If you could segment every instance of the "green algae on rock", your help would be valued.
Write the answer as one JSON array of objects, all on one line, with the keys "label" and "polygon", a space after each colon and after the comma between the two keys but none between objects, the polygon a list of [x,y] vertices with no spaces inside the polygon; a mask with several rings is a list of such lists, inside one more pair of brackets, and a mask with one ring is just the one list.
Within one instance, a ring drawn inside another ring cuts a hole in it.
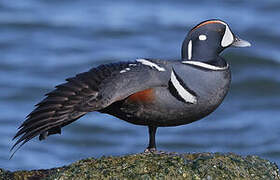
[{"label": "green algae on rock", "polygon": [[45,170],[19,171],[11,172],[0,169],[0,179],[13,179],[17,180],[24,179],[55,179],[59,180],[76,179],[188,179],[192,180],[231,179],[276,179],[280,179],[279,171],[277,165],[268,161],[255,156],[250,156],[244,157],[234,154],[206,153],[184,154],[177,154],[173,153],[165,154],[143,154],[128,155],[119,157],[103,157],[99,159],[90,158],[78,161],[67,166]]}]

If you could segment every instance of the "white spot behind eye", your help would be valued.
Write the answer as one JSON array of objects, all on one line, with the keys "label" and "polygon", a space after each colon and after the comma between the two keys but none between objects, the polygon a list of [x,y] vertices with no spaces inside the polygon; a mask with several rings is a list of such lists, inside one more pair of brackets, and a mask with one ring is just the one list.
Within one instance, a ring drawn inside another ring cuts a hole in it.
[{"label": "white spot behind eye", "polygon": [[201,35],[199,35],[199,40],[203,41],[207,39],[207,36],[203,34]]}]

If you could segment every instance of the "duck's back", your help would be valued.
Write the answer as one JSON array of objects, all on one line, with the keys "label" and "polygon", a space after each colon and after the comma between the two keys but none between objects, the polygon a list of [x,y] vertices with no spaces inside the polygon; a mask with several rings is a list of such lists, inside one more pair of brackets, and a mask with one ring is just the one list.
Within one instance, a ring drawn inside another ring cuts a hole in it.
[{"label": "duck's back", "polygon": [[[205,63],[206,67],[186,63],[182,63],[182,61],[156,61],[159,66],[164,67],[165,71],[146,78],[160,79],[161,86],[150,87],[142,91],[133,94],[123,100],[114,103],[101,111],[118,117],[124,120],[135,124],[142,125],[167,126],[173,126],[191,123],[204,117],[215,110],[220,104],[226,95],[228,91],[231,78],[230,71],[228,66],[221,68],[211,69]],[[143,79],[143,84],[146,84]]]}]

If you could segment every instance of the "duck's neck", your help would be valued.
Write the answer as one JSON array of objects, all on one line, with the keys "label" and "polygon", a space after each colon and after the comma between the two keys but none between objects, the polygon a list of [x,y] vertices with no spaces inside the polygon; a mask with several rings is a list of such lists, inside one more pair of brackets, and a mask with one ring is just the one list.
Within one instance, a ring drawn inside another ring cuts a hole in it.
[{"label": "duck's neck", "polygon": [[221,57],[219,56],[215,59],[206,61],[205,63],[215,66],[219,67],[223,67],[227,66],[227,62]]},{"label": "duck's neck", "polygon": [[219,56],[223,49],[221,48],[215,47],[211,47],[210,44],[202,44],[204,43],[198,44],[197,42],[195,45],[192,41],[187,38],[183,43],[181,53],[183,62],[184,61],[197,61],[209,64],[216,66],[222,67],[227,65],[227,64],[224,59]]},{"label": "duck's neck", "polygon": [[[207,52],[207,50],[203,51],[203,53],[200,52],[200,53],[193,51],[194,52],[182,51],[182,61],[196,61],[206,63],[215,66],[219,67],[223,67],[227,66],[227,63],[221,56],[217,55],[219,53],[215,52],[216,53]],[[190,56],[189,53],[192,53]]]},{"label": "duck's neck", "polygon": [[227,66],[227,62],[222,57],[218,56],[217,58],[210,60],[204,61],[206,60],[201,61],[203,60],[197,60],[193,59],[189,60],[185,58],[182,59],[182,61],[194,61],[201,62],[211,65],[218,67],[225,67]]}]

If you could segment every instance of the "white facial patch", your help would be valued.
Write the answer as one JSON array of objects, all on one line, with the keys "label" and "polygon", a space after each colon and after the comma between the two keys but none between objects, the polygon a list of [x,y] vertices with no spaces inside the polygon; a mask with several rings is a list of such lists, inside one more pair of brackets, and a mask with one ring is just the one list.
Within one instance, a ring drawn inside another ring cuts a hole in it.
[{"label": "white facial patch", "polygon": [[230,45],[234,42],[234,38],[233,34],[229,28],[227,24],[223,23],[226,27],[226,29],[222,39],[221,44],[222,47],[226,47]]},{"label": "white facial patch", "polygon": [[158,70],[159,71],[165,71],[165,69],[152,62],[145,59],[138,59],[135,61],[142,63],[144,65],[151,66],[149,67],[154,68]]},{"label": "white facial patch", "polygon": [[207,69],[212,70],[217,70],[215,71],[220,70],[224,70],[228,69],[228,63],[227,66],[223,67],[220,67],[216,66],[201,62],[197,61],[182,61],[183,64],[188,64],[193,65]]},{"label": "white facial patch", "polygon": [[207,39],[207,36],[203,34],[201,35],[199,35],[199,40],[204,41]]},{"label": "white facial patch", "polygon": [[190,103],[194,104],[197,103],[197,98],[186,90],[180,83],[176,77],[175,73],[174,73],[172,69],[171,76],[171,82],[175,88],[180,97],[184,99],[184,101]]},{"label": "white facial patch", "polygon": [[190,40],[188,44],[188,59],[190,60],[192,56],[192,40]]}]

